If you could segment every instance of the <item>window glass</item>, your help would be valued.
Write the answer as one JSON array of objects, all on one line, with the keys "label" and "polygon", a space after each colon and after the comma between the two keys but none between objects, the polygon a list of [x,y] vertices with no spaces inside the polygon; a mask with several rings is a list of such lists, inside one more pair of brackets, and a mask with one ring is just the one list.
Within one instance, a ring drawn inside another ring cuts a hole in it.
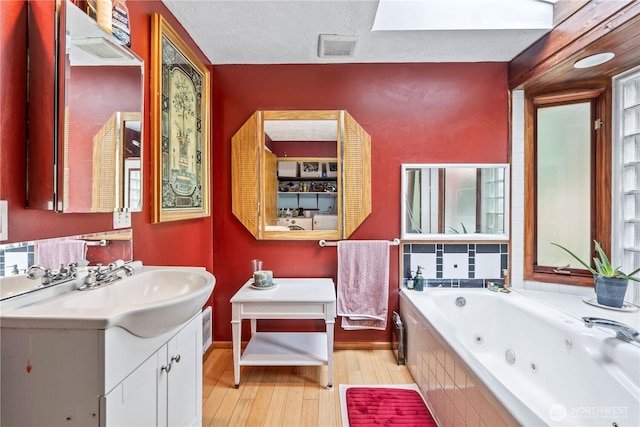
[{"label": "window glass", "polygon": [[445,203],[445,232],[452,232],[458,234],[476,233],[476,218],[477,174],[476,168],[447,168],[445,171],[445,187],[444,191]]},{"label": "window glass", "polygon": [[592,171],[591,164],[591,102],[581,102],[570,104],[543,107],[537,108],[536,175],[536,215],[537,219],[536,264],[540,266],[550,266],[557,267],[569,265],[573,268],[581,268],[574,259],[550,243],[555,242],[569,248],[581,259],[590,259],[591,249],[591,225],[592,221],[591,194]]}]

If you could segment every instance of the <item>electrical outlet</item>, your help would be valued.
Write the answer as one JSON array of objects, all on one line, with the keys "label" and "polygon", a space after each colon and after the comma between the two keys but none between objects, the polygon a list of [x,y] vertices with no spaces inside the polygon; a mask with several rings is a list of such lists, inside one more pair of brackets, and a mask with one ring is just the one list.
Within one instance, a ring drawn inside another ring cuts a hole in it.
[{"label": "electrical outlet", "polygon": [[116,229],[126,228],[131,227],[131,213],[129,212],[114,212],[113,219],[113,228]]}]

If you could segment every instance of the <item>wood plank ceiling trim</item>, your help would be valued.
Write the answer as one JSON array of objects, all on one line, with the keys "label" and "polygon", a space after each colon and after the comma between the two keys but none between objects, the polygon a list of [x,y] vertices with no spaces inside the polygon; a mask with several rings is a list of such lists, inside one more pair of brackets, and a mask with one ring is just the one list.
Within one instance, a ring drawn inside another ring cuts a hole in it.
[{"label": "wood plank ceiling trim", "polygon": [[[640,64],[640,56],[636,54],[640,48],[640,40],[637,36],[640,31],[640,0],[622,1],[613,0],[601,2],[591,1],[561,22],[551,31],[511,61],[508,67],[509,89],[524,89],[613,76],[620,72]],[[603,66],[579,70],[573,69],[573,62],[585,56],[611,50],[617,55],[613,60]]]}]

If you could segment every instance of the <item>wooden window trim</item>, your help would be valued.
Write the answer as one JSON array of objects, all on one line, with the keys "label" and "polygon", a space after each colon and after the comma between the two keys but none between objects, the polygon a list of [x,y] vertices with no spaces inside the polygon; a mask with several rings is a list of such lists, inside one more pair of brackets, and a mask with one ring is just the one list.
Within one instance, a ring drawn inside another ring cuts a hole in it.
[{"label": "wooden window trim", "polygon": [[524,275],[524,280],[583,286],[593,286],[593,279],[588,271],[583,269],[569,269],[571,275],[554,274],[553,268],[536,266],[536,242],[537,204],[535,187],[536,175],[535,149],[536,145],[536,128],[535,113],[537,107],[590,100],[594,100],[595,116],[604,119],[604,126],[598,131],[594,131],[595,145],[592,151],[592,164],[594,168],[594,180],[591,185],[592,201],[595,205],[592,212],[592,238],[599,241],[607,254],[611,254],[611,174],[612,144],[611,127],[612,115],[612,92],[610,82],[602,82],[566,89],[562,91],[533,92],[525,94],[525,158]]}]

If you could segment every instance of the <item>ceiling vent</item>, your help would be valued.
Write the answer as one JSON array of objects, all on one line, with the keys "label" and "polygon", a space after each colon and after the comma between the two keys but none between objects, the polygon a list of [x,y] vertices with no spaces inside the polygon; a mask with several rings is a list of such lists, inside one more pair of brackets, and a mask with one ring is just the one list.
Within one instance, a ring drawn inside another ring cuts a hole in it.
[{"label": "ceiling vent", "polygon": [[357,36],[346,36],[322,34],[319,37],[318,52],[318,56],[322,58],[349,58],[353,57],[355,47],[357,40]]}]

